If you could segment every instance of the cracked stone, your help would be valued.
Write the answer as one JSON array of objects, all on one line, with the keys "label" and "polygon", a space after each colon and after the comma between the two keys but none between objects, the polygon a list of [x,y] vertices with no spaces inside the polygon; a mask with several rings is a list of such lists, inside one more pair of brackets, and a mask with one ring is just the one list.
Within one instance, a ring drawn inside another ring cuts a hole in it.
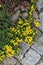
[{"label": "cracked stone", "polygon": [[43,35],[40,37],[39,37],[32,47],[33,49],[37,51],[40,55],[43,55]]},{"label": "cracked stone", "polygon": [[41,58],[41,57],[37,52],[32,49],[31,49],[26,53],[25,58],[23,58],[21,62],[22,62],[22,65],[33,65],[37,64],[37,63]]},{"label": "cracked stone", "polygon": [[24,57],[23,56],[29,48],[29,45],[25,42],[24,42],[20,43],[20,45],[21,49],[19,53],[19,56],[17,55],[14,56],[19,60],[20,60]]},{"label": "cracked stone", "polygon": [[19,10],[12,16],[11,20],[15,23],[16,23],[20,16],[20,10]]},{"label": "cracked stone", "polygon": [[39,61],[37,65],[43,65],[43,55],[40,61]]},{"label": "cracked stone", "polygon": [[23,19],[28,17],[28,13],[26,12],[24,12],[22,16]]},{"label": "cracked stone", "polygon": [[33,18],[36,18],[37,20],[38,16],[38,14],[35,10],[35,12],[33,12]]},{"label": "cracked stone", "polygon": [[42,7],[43,9],[43,0],[38,0],[37,4],[35,5],[37,5],[37,9],[40,10]]},{"label": "cracked stone", "polygon": [[40,62],[36,65],[43,65],[43,62]]},{"label": "cracked stone", "polygon": [[16,59],[11,57],[12,58],[6,58],[5,61],[4,59],[2,63],[4,64],[2,65],[14,65],[18,62],[17,61]]},{"label": "cracked stone", "polygon": [[43,65],[43,61],[42,63],[38,64],[39,65]]},{"label": "cracked stone", "polygon": [[39,27],[40,31],[41,29],[43,33],[43,12],[41,12],[39,16],[40,19],[39,20],[41,24],[41,26]]},{"label": "cracked stone", "polygon": [[[35,40],[36,42],[41,35],[41,32],[39,30],[35,38]],[[35,28],[34,27],[34,29],[35,29]],[[37,29],[36,28],[36,30],[37,30]]]}]

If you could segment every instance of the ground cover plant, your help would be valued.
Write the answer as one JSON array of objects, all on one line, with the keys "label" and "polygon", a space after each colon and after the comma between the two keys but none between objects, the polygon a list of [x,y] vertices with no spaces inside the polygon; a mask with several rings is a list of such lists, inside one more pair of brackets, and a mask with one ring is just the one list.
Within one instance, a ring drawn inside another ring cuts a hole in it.
[{"label": "ground cover plant", "polygon": [[[29,17],[27,18],[22,19],[22,17],[21,19],[22,14],[20,14],[20,17],[17,23],[15,24],[11,22],[14,22],[10,20],[11,15],[6,11],[6,6],[4,6],[1,2],[0,5],[0,60],[1,62],[4,58],[13,56],[18,53],[19,50],[20,52],[20,48],[19,43],[25,41],[28,45],[29,43],[29,47],[30,46],[34,44],[34,39],[36,35],[38,32],[38,30],[34,30],[36,29],[34,27],[38,28],[40,26],[40,22],[37,20],[33,18],[33,13],[36,9],[36,5],[35,7],[36,3],[36,1],[34,0],[30,0],[30,3],[29,8],[30,6],[29,10],[27,10]],[[4,4],[5,4],[5,3],[4,2]],[[14,12],[15,12],[15,11],[14,10]]]}]

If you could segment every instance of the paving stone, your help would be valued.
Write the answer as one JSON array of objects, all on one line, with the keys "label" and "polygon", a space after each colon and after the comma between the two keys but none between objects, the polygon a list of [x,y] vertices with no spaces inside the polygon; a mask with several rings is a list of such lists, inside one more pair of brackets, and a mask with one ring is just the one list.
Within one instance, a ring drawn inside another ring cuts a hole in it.
[{"label": "paving stone", "polygon": [[42,7],[43,9],[43,0],[38,0],[37,4],[37,8],[39,11]]},{"label": "paving stone", "polygon": [[[35,38],[35,42],[36,41],[39,39],[39,36],[40,38],[42,34],[39,30]],[[34,27],[34,29],[35,29],[35,28]],[[37,28],[36,29],[37,31]]]},{"label": "paving stone", "polygon": [[2,61],[3,65],[15,65],[17,62],[17,60],[11,57],[12,58],[6,58],[4,61],[3,59],[3,63]]},{"label": "paving stone", "polygon": [[37,65],[43,65],[43,55],[40,61],[39,61]]},{"label": "paving stone", "polygon": [[18,56],[17,53],[14,57],[18,59],[18,61],[22,60],[23,56],[20,52]]},{"label": "paving stone", "polygon": [[37,64],[37,63],[40,59],[41,57],[37,52],[32,49],[30,49],[26,54],[24,59],[22,59],[21,63],[22,61],[22,65],[33,65]]},{"label": "paving stone", "polygon": [[28,65],[28,61],[25,57],[23,60],[22,58],[22,65]]},{"label": "paving stone", "polygon": [[35,12],[33,12],[33,18],[39,19],[38,18],[38,14],[35,10]]},{"label": "paving stone", "polygon": [[40,63],[36,65],[43,65],[43,62]]},{"label": "paving stone", "polygon": [[23,19],[28,17],[28,13],[26,12],[25,11],[22,15],[22,17]]},{"label": "paving stone", "polygon": [[20,16],[20,10],[19,10],[14,14],[13,15],[11,19],[14,23],[16,23]]},{"label": "paving stone", "polygon": [[29,49],[29,45],[25,42],[23,42],[19,45],[21,46],[21,50],[20,53],[23,54]]},{"label": "paving stone", "polygon": [[40,19],[39,20],[41,24],[42,25],[38,28],[43,31],[43,12],[41,12],[39,16]]},{"label": "paving stone", "polygon": [[43,12],[41,12],[39,16],[42,21],[43,21]]},{"label": "paving stone", "polygon": [[33,46],[32,47],[33,49],[37,51],[40,55],[43,55],[43,34],[38,38],[37,39]]},{"label": "paving stone", "polygon": [[43,33],[37,40],[37,42],[41,44],[42,46],[43,44]]},{"label": "paving stone", "polygon": [[14,56],[19,60],[20,60],[24,57],[23,56],[29,48],[29,46],[26,42],[22,42],[21,44],[20,42],[21,51],[20,49],[19,56],[18,55]]}]

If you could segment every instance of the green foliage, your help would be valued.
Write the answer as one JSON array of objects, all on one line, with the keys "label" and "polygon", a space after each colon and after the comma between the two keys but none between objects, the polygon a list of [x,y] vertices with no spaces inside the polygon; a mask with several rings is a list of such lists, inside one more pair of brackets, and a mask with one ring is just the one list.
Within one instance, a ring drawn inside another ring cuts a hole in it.
[{"label": "green foliage", "polygon": [[[30,6],[30,10],[27,12],[29,13],[29,17],[26,19],[19,18],[18,22],[16,23],[18,24],[12,24],[12,21],[10,19],[11,15],[9,15],[6,11],[6,7],[0,7],[0,61],[5,58],[8,57],[14,56],[17,52],[18,54],[18,51],[20,51],[19,43],[23,41],[27,42],[30,46],[34,44],[33,43],[36,33],[36,30],[34,30],[34,26],[32,26],[32,20],[34,23],[34,19],[32,18],[33,14],[33,11],[34,13],[36,6],[35,8],[35,4],[32,4],[33,2],[36,3],[32,0],[33,1]],[[38,28],[39,24],[37,22],[36,24],[37,20],[35,23],[35,24]],[[19,63],[19,65],[20,65],[20,64]]]}]

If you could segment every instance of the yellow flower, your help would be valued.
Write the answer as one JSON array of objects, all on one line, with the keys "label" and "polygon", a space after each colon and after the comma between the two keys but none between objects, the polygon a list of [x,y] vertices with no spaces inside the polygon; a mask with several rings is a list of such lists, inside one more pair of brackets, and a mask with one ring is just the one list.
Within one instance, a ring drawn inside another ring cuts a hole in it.
[{"label": "yellow flower", "polygon": [[25,42],[29,43],[28,42],[28,39],[26,38],[25,37]]},{"label": "yellow flower", "polygon": [[18,42],[12,43],[14,44],[14,46],[18,46]]},{"label": "yellow flower", "polygon": [[10,42],[15,46],[17,45],[18,47],[18,42],[17,41],[12,39]]},{"label": "yellow flower", "polygon": [[29,36],[27,36],[25,40],[27,42],[31,44],[33,40],[33,38]]},{"label": "yellow flower", "polygon": [[29,43],[32,43],[33,39],[31,36],[29,39]]},{"label": "yellow flower", "polygon": [[35,0],[31,0],[31,2],[35,2]]},{"label": "yellow flower", "polygon": [[5,55],[1,55],[3,56],[0,56],[0,61],[4,59],[5,57]]},{"label": "yellow flower", "polygon": [[33,41],[32,43],[28,43],[30,47],[34,44]]},{"label": "yellow flower", "polygon": [[30,20],[24,19],[25,23],[28,23],[29,21]]},{"label": "yellow flower", "polygon": [[23,35],[33,34],[31,33],[33,33],[33,29],[31,29],[31,26],[27,26],[25,31],[23,31]]},{"label": "yellow flower", "polygon": [[36,19],[34,19],[34,23],[36,27],[40,27],[41,23],[40,25],[40,21],[39,23]]},{"label": "yellow flower", "polygon": [[12,39],[10,42],[13,43],[16,41]]},{"label": "yellow flower", "polygon": [[37,34],[41,31],[38,30],[36,30],[36,34]]},{"label": "yellow flower", "polygon": [[12,52],[8,52],[6,51],[7,54],[5,55],[8,57],[14,56],[15,54],[15,50],[10,51]]},{"label": "yellow flower", "polygon": [[8,54],[7,52],[6,57],[11,57],[12,56],[9,52]]},{"label": "yellow flower", "polygon": [[32,34],[35,35],[35,33]]},{"label": "yellow flower", "polygon": [[17,42],[22,42],[24,40],[17,38],[19,37],[16,38]]},{"label": "yellow flower", "polygon": [[15,52],[10,45],[5,45],[7,46],[4,46],[3,50],[5,50],[7,58],[8,57],[12,56],[16,53]]},{"label": "yellow flower", "polygon": [[17,31],[20,35],[20,30],[18,30]]},{"label": "yellow flower", "polygon": [[19,18],[18,24],[22,24],[23,22],[23,20]]},{"label": "yellow flower", "polygon": [[32,13],[35,9],[34,5],[32,5],[31,7],[31,11]]},{"label": "yellow flower", "polygon": [[16,29],[12,27],[11,29],[10,27],[10,29],[13,33]]},{"label": "yellow flower", "polygon": [[32,16],[32,12],[31,11],[29,12],[30,16]]}]

